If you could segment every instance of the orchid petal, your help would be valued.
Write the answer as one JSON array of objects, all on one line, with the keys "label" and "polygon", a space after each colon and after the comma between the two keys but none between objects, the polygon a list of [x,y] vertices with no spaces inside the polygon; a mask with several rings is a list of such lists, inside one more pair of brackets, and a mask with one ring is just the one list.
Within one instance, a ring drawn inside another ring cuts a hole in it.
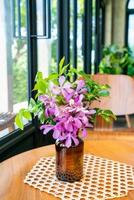
[{"label": "orchid petal", "polygon": [[67,121],[65,124],[65,127],[67,131],[72,132],[73,130],[73,128],[72,123]]},{"label": "orchid petal", "polygon": [[67,93],[69,92],[65,89],[62,89],[62,93],[67,102],[72,98],[73,94],[74,93]]},{"label": "orchid petal", "polygon": [[83,88],[79,91],[83,94],[87,93],[87,89],[85,88]]},{"label": "orchid petal", "polygon": [[83,128],[82,131],[82,136],[85,137],[87,136],[87,132],[85,128]]},{"label": "orchid petal", "polygon": [[91,115],[96,113],[96,110],[92,110],[94,109],[90,110],[89,111],[90,116]]},{"label": "orchid petal", "polygon": [[77,118],[75,118],[74,121],[75,121],[75,125],[77,128],[81,128],[82,124],[80,120]]},{"label": "orchid petal", "polygon": [[72,136],[72,139],[77,147],[78,143],[79,145],[79,140],[75,137]]},{"label": "orchid petal", "polygon": [[60,113],[59,109],[56,105],[55,110],[55,116],[58,116]]},{"label": "orchid petal", "polygon": [[66,140],[65,142],[65,146],[68,148],[71,146],[72,142],[70,135],[69,135]]},{"label": "orchid petal", "polygon": [[85,125],[87,126],[85,127],[89,128],[93,128],[93,124],[89,123]]},{"label": "orchid petal", "polygon": [[49,86],[49,87],[52,92],[52,93],[58,95],[56,94],[60,94],[61,90],[60,92],[60,87],[59,87],[53,83],[51,82]]},{"label": "orchid petal", "polygon": [[65,76],[60,76],[59,79],[59,83],[61,87],[62,87],[66,79],[65,80]]},{"label": "orchid petal", "polygon": [[83,80],[78,80],[77,82],[77,86],[76,91],[78,91],[82,89],[85,85],[85,81]]},{"label": "orchid petal", "polygon": [[50,116],[49,115],[49,112],[47,108],[46,107],[45,112],[46,117]]},{"label": "orchid petal", "polygon": [[61,133],[59,130],[54,130],[53,134],[53,138],[56,139],[58,139]]},{"label": "orchid petal", "polygon": [[81,95],[76,96],[75,98],[75,102],[78,106],[79,105],[81,104],[84,97],[82,93]]},{"label": "orchid petal", "polygon": [[69,89],[69,87],[72,91],[71,86],[72,86],[71,83],[67,82],[65,82],[64,87],[65,89]]},{"label": "orchid petal", "polygon": [[[54,128],[53,125],[42,125],[40,128],[41,131],[42,129],[43,131],[43,134],[47,134],[48,132]],[[44,129],[45,130],[43,130],[43,129]]]}]

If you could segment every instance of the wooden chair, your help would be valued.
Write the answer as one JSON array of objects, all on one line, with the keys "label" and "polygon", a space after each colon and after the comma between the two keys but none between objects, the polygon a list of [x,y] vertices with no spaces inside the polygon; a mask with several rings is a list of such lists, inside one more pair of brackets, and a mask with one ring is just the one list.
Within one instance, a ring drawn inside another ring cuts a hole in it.
[{"label": "wooden chair", "polygon": [[[131,125],[130,120],[128,115],[133,114],[134,114],[134,80],[132,77],[125,75],[115,75],[101,74],[97,74],[91,76],[92,79],[101,84],[107,84],[111,87],[110,90],[110,96],[108,97],[103,97],[100,102],[96,101],[90,106],[95,107],[96,107],[104,109],[108,109],[112,110],[115,115],[118,116],[125,115],[126,120],[128,128],[131,128]],[[99,120],[97,119],[96,129],[97,129],[97,125],[99,130],[110,129],[112,129],[112,122],[111,124],[105,123],[103,119]]]},{"label": "wooden chair", "polygon": [[4,129],[8,128],[10,132],[11,132],[15,129],[14,122],[16,114],[15,116],[15,114],[10,112],[5,112],[7,113],[0,113],[0,131],[4,130]]}]

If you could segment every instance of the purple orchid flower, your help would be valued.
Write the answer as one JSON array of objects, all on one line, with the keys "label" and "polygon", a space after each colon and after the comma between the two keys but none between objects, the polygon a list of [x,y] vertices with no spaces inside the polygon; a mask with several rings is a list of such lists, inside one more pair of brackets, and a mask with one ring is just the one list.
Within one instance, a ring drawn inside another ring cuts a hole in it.
[{"label": "purple orchid flower", "polygon": [[83,94],[87,92],[87,90],[85,86],[85,81],[83,80],[78,80],[76,81],[77,85],[76,92],[80,94]]},{"label": "purple orchid flower", "polygon": [[45,106],[45,116],[48,117],[53,116],[53,115],[57,116],[59,111],[58,106],[56,104],[54,97],[50,97],[47,95],[41,95],[40,97],[39,95],[39,99]]},{"label": "purple orchid flower", "polygon": [[[39,129],[43,130],[43,134],[47,134],[48,132],[53,131],[53,138],[63,142],[68,149],[72,144],[78,145],[79,141],[78,138],[79,132],[81,132],[83,137],[87,137],[87,133],[86,128],[92,128],[93,126],[91,120],[92,116],[97,112],[93,109],[89,109],[89,107],[86,107],[84,103],[83,104],[84,99],[84,95],[87,91],[84,80],[78,80],[71,84],[70,82],[66,81],[65,77],[61,76],[59,79],[59,86],[58,86],[53,83],[50,84],[50,96],[48,95],[43,95],[39,96],[39,100],[44,103],[45,109],[45,116],[53,121],[53,125],[49,124],[43,125]],[[65,98],[66,104],[58,105],[57,96],[57,94]],[[49,121],[46,122],[49,123]]]},{"label": "purple orchid flower", "polygon": [[66,80],[65,76],[60,76],[59,79],[59,86],[52,83],[50,83],[50,90],[51,90],[53,94],[60,95],[61,93],[67,102],[70,100],[74,93],[74,90],[70,87],[72,87],[71,83],[67,81]]},{"label": "purple orchid flower", "polygon": [[43,134],[46,134],[52,130],[53,130],[54,126],[52,125],[42,125],[40,128],[40,130],[43,130]]},{"label": "purple orchid flower", "polygon": [[61,87],[61,92],[67,102],[70,100],[74,93],[74,90],[70,87],[72,87],[71,83],[67,81],[64,80],[66,80],[64,76],[61,76],[59,79],[60,89]]},{"label": "purple orchid flower", "polygon": [[76,146],[79,144],[79,140],[74,136],[73,135],[73,134],[68,133],[66,137],[65,145],[68,149],[72,144],[72,140]]}]

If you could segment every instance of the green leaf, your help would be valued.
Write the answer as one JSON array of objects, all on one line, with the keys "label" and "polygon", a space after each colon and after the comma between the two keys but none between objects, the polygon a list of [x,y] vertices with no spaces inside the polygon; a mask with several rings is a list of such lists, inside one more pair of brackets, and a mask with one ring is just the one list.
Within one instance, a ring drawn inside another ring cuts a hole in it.
[{"label": "green leaf", "polygon": [[120,68],[119,66],[115,68],[115,74],[122,74],[123,70],[122,71],[121,66]]},{"label": "green leaf", "polygon": [[31,114],[28,110],[24,110],[22,115],[24,115],[22,116],[28,120],[32,120],[32,118]]},{"label": "green leaf", "polygon": [[96,115],[100,115],[105,121],[109,122],[113,119],[116,120],[116,116],[114,114],[111,110],[102,110],[98,108],[96,108]]},{"label": "green leaf", "polygon": [[30,106],[32,107],[36,105],[36,103],[34,99],[32,98],[31,98],[29,103],[29,107]]},{"label": "green leaf", "polygon": [[128,66],[127,74],[131,76],[134,76],[134,63],[133,65],[131,64],[129,65]]},{"label": "green leaf", "polygon": [[16,115],[15,120],[15,122],[18,127],[22,130],[24,129],[24,125],[22,119],[22,114],[20,112]]},{"label": "green leaf", "polygon": [[60,74],[65,61],[65,57],[64,57],[60,60],[59,67],[59,72]]},{"label": "green leaf", "polygon": [[37,72],[35,79],[36,82],[39,80],[43,79],[43,75],[42,72]]},{"label": "green leaf", "polygon": [[49,75],[47,79],[47,80],[51,80],[56,79],[58,78],[58,74],[57,73],[53,73]]},{"label": "green leaf", "polygon": [[84,77],[88,76],[87,75],[84,71],[79,71],[78,74]]},{"label": "green leaf", "polygon": [[35,100],[32,98],[31,97],[30,102],[28,108],[29,112],[34,113],[36,113],[38,109],[38,105],[37,107]]},{"label": "green leaf", "polygon": [[37,90],[41,93],[46,93],[46,89],[48,88],[48,82],[47,81],[43,79],[44,80],[39,80],[35,85],[34,89],[32,90]]},{"label": "green leaf", "polygon": [[116,116],[114,115],[112,111],[108,110],[104,110],[103,115],[107,118],[111,118],[115,120],[116,120]]},{"label": "green leaf", "polygon": [[38,93],[35,95],[35,99],[36,99],[43,93]]},{"label": "green leaf", "polygon": [[110,89],[111,87],[107,84],[103,84],[105,85],[101,85],[101,89]]},{"label": "green leaf", "polygon": [[72,73],[78,74],[78,73],[77,69],[73,68],[71,68],[68,70]]},{"label": "green leaf", "polygon": [[59,76],[60,75],[61,75],[65,73],[67,69],[70,64],[70,63],[66,65],[61,69]]},{"label": "green leaf", "polygon": [[38,117],[39,119],[41,124],[43,124],[44,123],[46,119],[44,114],[44,110],[42,110],[38,113]]},{"label": "green leaf", "polygon": [[99,71],[100,73],[115,74],[121,74],[134,75],[134,71],[131,67],[129,68],[130,65],[132,65],[132,60],[134,60],[132,51],[128,48],[120,47],[116,45],[111,45],[109,46],[104,48],[103,51],[103,57],[99,65]]},{"label": "green leaf", "polygon": [[108,90],[101,90],[100,92],[99,90],[99,95],[105,97],[110,95],[108,94],[110,94]]},{"label": "green leaf", "polygon": [[46,91],[46,83],[43,81],[39,81],[38,84],[38,90],[45,93]]},{"label": "green leaf", "polygon": [[111,122],[111,118],[107,116],[103,115],[100,116],[105,120],[105,121],[110,123]]}]

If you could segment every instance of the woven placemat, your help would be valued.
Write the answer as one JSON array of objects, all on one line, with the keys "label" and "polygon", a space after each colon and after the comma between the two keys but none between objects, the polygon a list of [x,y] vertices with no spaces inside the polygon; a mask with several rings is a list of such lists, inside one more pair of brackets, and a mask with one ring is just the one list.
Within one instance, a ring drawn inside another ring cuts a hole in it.
[{"label": "woven placemat", "polygon": [[80,182],[70,183],[59,181],[55,176],[55,157],[41,158],[27,175],[24,182],[35,188],[37,188],[41,191],[44,191],[58,197],[63,200],[88,200],[88,199],[92,200],[109,199],[126,196],[129,190],[134,190],[134,168],[133,166],[99,157],[92,155],[84,155],[84,178]]}]

